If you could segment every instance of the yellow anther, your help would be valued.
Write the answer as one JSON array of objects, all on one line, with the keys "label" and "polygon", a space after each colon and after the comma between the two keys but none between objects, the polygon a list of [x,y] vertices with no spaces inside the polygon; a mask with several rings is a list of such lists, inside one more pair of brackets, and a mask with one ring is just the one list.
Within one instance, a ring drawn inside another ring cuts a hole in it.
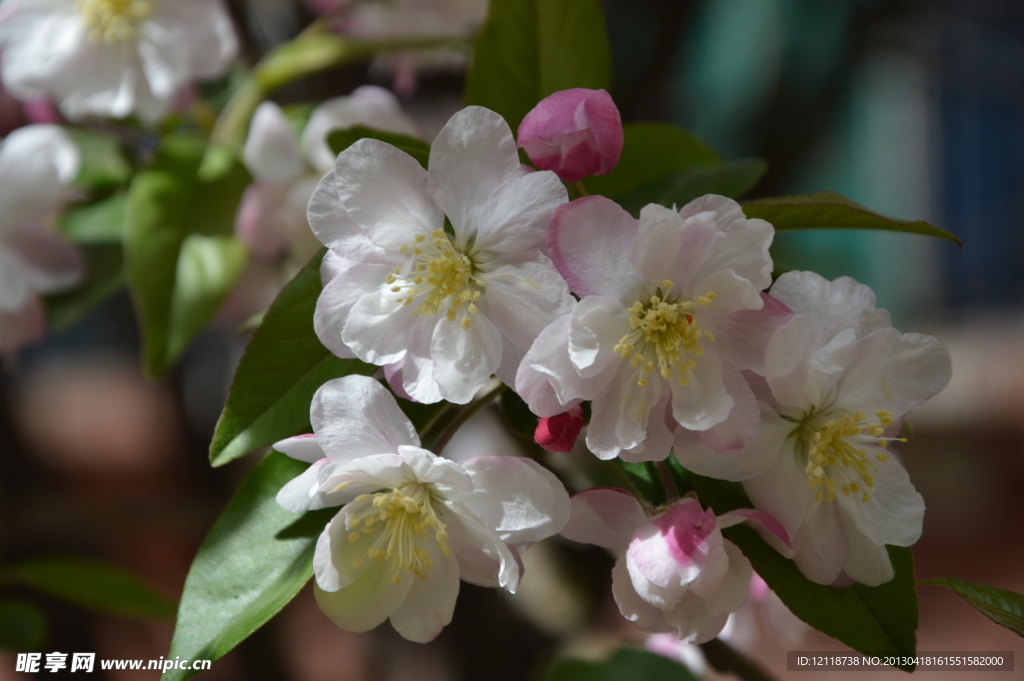
[{"label": "yellow anther", "polygon": [[664,279],[662,282],[662,286],[665,291],[667,291],[673,288],[675,283],[668,279]]},{"label": "yellow anther", "polygon": [[471,328],[472,322],[469,317],[463,317],[460,324],[463,329],[467,330]]},{"label": "yellow anther", "polygon": [[467,308],[470,314],[477,314],[478,310],[477,306],[475,304],[471,303],[470,304]]},{"label": "yellow anther", "polygon": [[647,385],[647,381],[642,379],[641,379],[637,382],[640,387],[646,387]]},{"label": "yellow anther", "polygon": [[359,540],[362,535],[357,531],[349,533],[348,540],[350,543],[354,543]]}]

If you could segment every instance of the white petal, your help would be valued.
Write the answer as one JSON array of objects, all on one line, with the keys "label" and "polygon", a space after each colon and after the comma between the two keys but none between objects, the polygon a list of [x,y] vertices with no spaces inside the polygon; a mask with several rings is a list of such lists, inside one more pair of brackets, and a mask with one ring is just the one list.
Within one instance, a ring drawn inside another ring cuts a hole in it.
[{"label": "white petal", "polygon": [[703,597],[704,604],[713,615],[733,613],[742,606],[747,597],[751,581],[752,569],[749,561],[735,544],[727,540],[723,540],[724,553],[728,556],[728,569],[726,574],[719,584],[718,588],[710,595]]},{"label": "white petal", "polygon": [[734,453],[747,446],[757,436],[761,419],[758,403],[752,390],[740,372],[729,364],[722,363],[722,379],[724,388],[733,401],[733,407],[725,420],[706,430],[699,431],[702,441],[716,451],[724,453]]},{"label": "white petal", "polygon": [[823,347],[818,348],[818,337],[811,320],[801,315],[796,315],[780,328],[767,345],[765,363],[765,376],[775,398],[780,404],[802,409],[821,406],[824,395],[840,376],[843,368],[856,346],[856,333],[854,329],[847,329],[837,334]]},{"label": "white petal", "polygon": [[0,206],[2,210],[0,224],[12,225],[41,217],[58,207],[61,202],[64,189],[77,176],[80,163],[80,152],[61,127],[54,125],[30,125],[18,129],[7,136],[0,148]]},{"label": "white petal", "polygon": [[498,456],[481,456],[464,461],[463,466],[473,479],[473,492],[459,497],[488,527],[496,530],[503,541],[508,544],[535,542],[558,533],[566,525],[570,512],[570,500],[560,481],[549,471],[538,463],[526,458]]},{"label": "white petal", "polygon": [[381,248],[370,242],[362,228],[347,213],[338,194],[335,174],[332,169],[321,179],[310,198],[306,215],[309,226],[320,242],[345,259],[388,264],[392,269],[402,261],[396,253],[388,254]]},{"label": "white petal", "polygon": [[626,558],[624,553],[617,561],[612,571],[612,592],[621,613],[628,620],[632,622],[641,630],[652,633],[667,633],[674,630],[665,621],[663,611],[654,605],[650,604],[641,597],[634,586],[626,565]]},{"label": "white petal", "polygon": [[677,428],[674,449],[675,456],[683,466],[697,474],[725,480],[742,481],[762,474],[781,457],[787,439],[795,426],[790,422],[783,419],[767,404],[758,402],[760,424],[757,435],[747,446],[733,453],[721,453],[710,448],[695,432]]},{"label": "white petal", "polygon": [[705,430],[722,422],[727,418],[734,405],[733,399],[726,390],[723,380],[721,360],[715,352],[707,352],[697,359],[696,367],[689,371],[689,382],[685,385],[679,385],[680,372],[675,369],[670,382],[673,396],[673,414],[678,423],[684,427],[694,430]]},{"label": "white petal", "polygon": [[500,364],[502,352],[501,335],[492,322],[482,314],[473,315],[471,327],[465,330],[459,322],[454,322],[443,319],[435,325],[431,345],[431,357],[433,361],[433,380],[437,383],[440,394],[446,400],[459,404],[465,404],[472,400],[478,390],[487,384],[491,376]]},{"label": "white petal", "polygon": [[276,499],[278,504],[289,511],[297,513],[314,509],[314,496],[317,491],[320,471],[330,463],[326,458],[314,463],[301,474],[284,485],[278,493]]},{"label": "white petal", "polygon": [[756,310],[740,310],[728,315],[706,314],[700,318],[701,327],[714,334],[716,340],[714,346],[724,361],[742,371],[749,370],[763,376],[765,372],[765,354],[768,343],[777,330],[794,315],[786,306],[767,294],[762,293],[763,308]]},{"label": "white petal", "polygon": [[450,537],[449,546],[459,560],[460,572],[464,580],[483,586],[500,586],[513,593],[518,588],[520,569],[512,552],[493,530],[487,527],[466,505],[457,500],[448,500],[445,508],[439,509],[439,516],[446,525]]},{"label": "white petal", "polygon": [[566,315],[550,323],[541,333],[526,354],[518,369],[515,384],[515,390],[535,414],[544,417],[554,416],[567,410],[573,402],[581,399],[587,383],[573,366],[568,353],[568,340],[571,316]]},{"label": "white petal", "polygon": [[372,566],[376,569],[368,569],[352,584],[337,591],[329,592],[316,585],[314,591],[315,599],[321,610],[338,626],[348,631],[362,633],[377,627],[402,605],[412,586],[413,578],[407,575],[397,586],[392,581],[392,575],[384,563]]},{"label": "white petal", "polygon": [[[719,315],[749,310],[758,310],[764,305],[759,291],[746,279],[741,277],[730,268],[716,271],[696,284],[692,289],[693,295],[705,295],[710,292],[715,293],[713,307],[708,310],[708,316]],[[701,314],[699,318],[703,320],[705,315]]]},{"label": "white petal", "polygon": [[636,235],[638,222],[613,201],[599,196],[592,196],[578,199],[562,206],[556,211],[548,228],[547,244],[552,260],[573,291],[581,297],[594,295],[609,296],[622,300],[634,294],[641,282],[630,262],[630,255]]},{"label": "white petal", "polygon": [[680,263],[688,256],[691,249],[684,247],[684,222],[676,212],[668,208],[655,204],[650,204],[642,209],[638,228],[630,256],[633,269],[650,289],[659,288],[665,279],[671,279],[679,286],[678,275],[687,272],[687,268],[681,267]]},{"label": "white petal", "polygon": [[728,614],[713,615],[705,605],[703,600],[692,593],[686,593],[672,610],[665,613],[665,621],[675,628],[681,641],[697,644],[709,641],[722,631],[728,619]]},{"label": "white petal", "polygon": [[401,445],[398,449],[399,453],[414,473],[417,481],[443,487],[446,492],[450,490],[463,493],[471,492],[475,486],[470,474],[459,464],[436,455],[429,451],[416,446]]},{"label": "white petal", "polygon": [[750,280],[756,290],[760,291],[771,283],[772,261],[768,251],[774,237],[774,228],[764,220],[745,218],[739,205],[731,199],[715,195],[706,195],[691,202],[680,210],[680,215],[687,219],[711,219],[722,236],[708,243],[707,249],[702,253],[699,268],[689,276],[691,281],[697,281],[721,269],[732,269],[741,277]]},{"label": "white petal", "polygon": [[787,272],[780,276],[771,289],[772,296],[784,303],[796,313],[811,318],[822,342],[826,342],[843,329],[855,328],[860,336],[878,329],[892,326],[888,314],[883,310],[875,310],[876,299],[872,290],[848,277],[841,277],[830,283],[815,272]]},{"label": "white petal", "polygon": [[85,274],[85,262],[80,252],[62,237],[49,231],[40,225],[27,224],[16,227],[6,234],[4,240],[6,248],[18,258],[23,272],[27,275],[29,284],[33,290],[45,294],[61,292],[77,284]]},{"label": "white petal", "polygon": [[636,529],[648,519],[640,504],[632,494],[621,488],[592,488],[573,496],[571,500],[571,514],[568,522],[561,532],[562,536],[573,541],[595,545],[610,549],[623,551],[627,549],[631,538]]},{"label": "white petal", "polygon": [[809,579],[817,583],[827,585],[833,583],[842,571],[846,555],[846,540],[838,504],[834,502],[820,502],[812,501],[809,505],[803,523],[793,539],[794,551],[794,561],[802,573]]},{"label": "white petal", "polygon": [[[910,546],[917,542],[921,535],[925,508],[924,498],[916,491],[904,467],[890,454],[885,462],[878,462],[873,455],[878,449],[868,446],[867,452],[871,462],[879,467],[873,474],[875,486],[865,503],[860,494],[837,494],[837,500],[855,523],[858,529],[877,545],[889,544],[899,546]],[[858,481],[863,489],[864,483],[851,475],[851,480]]]},{"label": "white petal", "polygon": [[779,455],[764,473],[743,481],[744,488],[756,509],[767,512],[782,524],[795,544],[795,536],[802,522],[812,499],[812,491],[808,485],[804,468],[794,450],[792,442],[784,442]]},{"label": "white petal", "polygon": [[362,296],[377,291],[391,270],[390,266],[377,264],[356,262],[338,257],[332,250],[325,254],[321,267],[321,275],[325,285],[317,300],[313,322],[316,333],[321,342],[336,356],[344,358],[352,358],[357,355],[342,341],[342,333],[352,308]]},{"label": "white petal", "polygon": [[413,242],[417,234],[429,235],[433,230],[443,228],[444,216],[429,194],[427,173],[414,158],[390,145],[374,139],[361,139],[339,155],[334,173],[338,196],[348,215],[360,228],[371,243],[389,253],[397,253],[402,245]]},{"label": "white petal", "polygon": [[573,311],[568,340],[569,355],[573,365],[582,377],[590,378],[606,370],[612,362],[621,362],[620,356],[614,349],[626,334],[630,333],[629,316],[625,307],[618,299],[607,296],[588,296],[583,298]]},{"label": "white petal", "polygon": [[291,458],[309,463],[314,463],[327,457],[314,434],[305,434],[279,441],[273,445],[273,449],[285,454]]},{"label": "white petal", "polygon": [[243,155],[247,167],[252,175],[258,180],[270,183],[285,184],[305,172],[306,166],[299,153],[298,142],[283,112],[277,104],[265,100],[257,109],[250,124],[250,128]]},{"label": "white petal", "polygon": [[397,452],[399,445],[419,445],[419,439],[414,427],[399,408],[393,397],[380,383],[369,377],[354,375],[328,381],[314,395],[311,410],[311,420],[319,443],[332,461],[345,462],[363,456]]},{"label": "white petal", "polygon": [[459,590],[459,565],[456,557],[452,552],[445,556],[440,550],[436,542],[426,541],[424,545],[434,565],[422,579],[407,577],[412,581],[412,585],[402,605],[390,615],[392,625],[398,633],[408,640],[420,643],[426,643],[434,639],[451,620]]},{"label": "white petal", "polygon": [[439,317],[422,317],[414,314],[411,307],[407,307],[395,301],[395,295],[381,282],[381,287],[374,291],[362,295],[351,308],[342,328],[341,341],[362,360],[377,365],[391,364],[404,358],[414,338],[421,336],[429,331],[432,336]]},{"label": "white petal", "polygon": [[846,558],[843,569],[854,580],[869,586],[877,586],[891,580],[894,576],[894,571],[886,547],[876,543],[859,531],[849,516],[843,513],[843,521],[846,540]]}]

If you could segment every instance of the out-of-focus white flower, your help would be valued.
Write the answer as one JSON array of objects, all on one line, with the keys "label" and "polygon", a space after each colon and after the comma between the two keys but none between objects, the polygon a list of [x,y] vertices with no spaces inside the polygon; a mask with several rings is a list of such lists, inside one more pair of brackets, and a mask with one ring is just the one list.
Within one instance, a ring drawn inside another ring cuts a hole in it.
[{"label": "out-of-focus white flower", "polygon": [[528,458],[481,455],[458,464],[420,448],[416,431],[384,386],[368,377],[350,376],[327,382],[314,396],[310,414],[315,436],[302,436],[277,443],[275,449],[313,465],[281,489],[277,498],[281,506],[296,512],[336,505],[343,506],[319,538],[314,557],[317,603],[338,626],[356,632],[371,630],[390,617],[393,627],[407,639],[420,642],[432,640],[451,619],[461,579],[474,584],[516,591],[521,572],[513,546],[535,542],[558,533],[569,517],[569,497],[555,476]]},{"label": "out-of-focus white flower", "polygon": [[0,8],[4,15],[0,36],[3,45],[2,76],[6,87],[21,100],[47,96],[58,102],[63,113],[72,119],[93,115],[121,118],[134,113],[147,122],[160,120],[181,88],[195,80],[220,76],[238,52],[234,28],[221,0],[6,0]]},{"label": "out-of-focus white flower", "polygon": [[722,536],[721,529],[749,521],[767,541],[784,553],[788,547],[788,536],[779,523],[766,513],[743,508],[718,517],[709,508],[706,512],[695,498],[686,498],[650,517],[631,494],[618,488],[594,488],[573,496],[571,517],[561,534],[568,539],[622,551],[613,569],[613,594],[623,616],[645,631],[652,633],[675,633],[680,641],[701,643],[714,638],[724,627],[730,613],[738,609],[746,599],[751,575],[751,564],[734,544]]},{"label": "out-of-focus white flower", "polygon": [[696,438],[677,439],[674,453],[684,466],[699,474],[741,482],[755,506],[777,518],[793,538],[796,564],[811,581],[832,585],[844,571],[848,578],[873,586],[889,581],[894,575],[885,545],[909,546],[919,540],[925,505],[901,464],[884,449],[897,436],[904,415],[942,390],[952,376],[949,352],[933,337],[893,330],[887,311],[875,309],[875,297],[870,288],[844,277],[831,282],[812,272],[791,272],[779,277],[771,293],[796,313],[769,341],[765,361],[765,382],[755,386],[760,401],[761,423],[758,435],[746,448],[731,454],[714,453]]},{"label": "out-of-focus white flower", "polygon": [[32,125],[18,129],[6,138],[0,147],[0,352],[8,356],[17,346],[41,336],[44,326],[44,317],[38,295],[58,292],[76,284],[83,274],[84,263],[77,251],[62,238],[47,229],[45,219],[64,201],[67,187],[77,174],[80,166],[80,152],[62,129],[54,125]]},{"label": "out-of-focus white flower", "polygon": [[310,201],[308,216],[313,232],[330,250],[323,263],[324,286],[313,321],[320,341],[339,357],[355,357],[379,365],[398,365],[388,378],[396,383],[398,374],[406,394],[421,402],[468,402],[494,373],[510,384],[524,353],[547,323],[570,310],[573,302],[564,281],[540,249],[551,214],[567,199],[566,189],[551,171],[523,172],[509,126],[498,114],[480,107],[469,107],[454,115],[432,144],[428,172],[415,159],[392,146],[376,140],[362,139],[339,155],[336,168],[322,180]]},{"label": "out-of-focus white flower", "polygon": [[756,435],[758,423],[756,400],[741,371],[763,372],[763,350],[774,331],[791,315],[788,309],[760,291],[769,285],[772,262],[768,249],[775,232],[769,222],[746,218],[738,204],[727,197],[708,195],[691,202],[678,211],[650,203],[636,220],[611,200],[597,196],[581,198],[558,208],[548,229],[548,248],[555,265],[581,300],[574,310],[549,325],[529,350],[516,378],[516,391],[539,417],[553,416],[584,400],[592,400],[593,414],[587,434],[587,447],[603,460],[619,456],[630,461],[664,460],[678,434],[697,430],[708,445],[720,451],[736,451]]}]

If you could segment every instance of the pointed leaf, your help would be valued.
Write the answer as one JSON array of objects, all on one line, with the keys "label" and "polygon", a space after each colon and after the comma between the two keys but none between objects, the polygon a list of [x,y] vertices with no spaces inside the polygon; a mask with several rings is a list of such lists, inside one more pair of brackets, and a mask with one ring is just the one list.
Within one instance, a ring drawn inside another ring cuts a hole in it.
[{"label": "pointed leaf", "polygon": [[133,618],[169,619],[174,616],[175,608],[173,603],[137,577],[117,567],[93,560],[61,557],[35,559],[15,565],[4,572],[4,581],[32,588],[59,599],[93,611]]},{"label": "pointed leaf", "polygon": [[[814,583],[803,576],[792,560],[785,558],[771,547],[752,529],[744,526],[734,526],[723,531],[724,535],[739,547],[757,572],[795,615],[811,626],[860,652],[874,655],[890,653],[902,656],[913,656],[916,650],[916,632],[918,624],[918,608],[913,575],[913,558],[909,548],[887,546],[888,551],[896,576],[886,584],[871,588],[860,584],[846,588],[835,588]],[[702,502],[712,507],[718,515],[742,506],[749,507],[749,500],[739,498],[736,492],[736,483],[727,483],[690,473],[690,477]],[[906,671],[913,671],[914,665],[899,666]]]},{"label": "pointed leaf", "polygon": [[270,445],[277,441],[309,430],[310,405],[314,392],[328,380],[350,374],[371,375],[377,368],[358,360],[337,358],[320,343],[313,328],[313,315],[317,299],[322,289],[319,270],[324,251],[320,252],[280,293],[267,312],[249,344],[236,371],[227,401],[216,428],[210,451],[211,465],[220,466],[253,450]]},{"label": "pointed leaf", "polygon": [[131,179],[132,167],[128,161],[120,141],[106,134],[94,130],[66,127],[64,128],[80,151],[81,157],[81,168],[73,184],[86,190],[90,193],[103,192],[127,183]]},{"label": "pointed leaf", "polygon": [[940,578],[919,582],[923,585],[947,586],[956,594],[993,621],[1013,631],[1019,635],[1024,637],[1024,595],[1008,590],[996,587],[971,583],[957,578]]},{"label": "pointed leaf", "polygon": [[[177,623],[168,657],[218,660],[264,624],[294,598],[313,574],[312,560],[317,538],[337,509],[329,508],[300,515],[285,510],[276,503],[276,496],[281,487],[304,470],[308,465],[271,451],[243,481],[203,542],[189,571],[178,612]],[[191,670],[171,670],[163,674],[162,681],[177,681],[195,675]]]},{"label": "pointed leaf", "polygon": [[84,281],[71,291],[45,298],[48,325],[55,330],[60,330],[68,327],[75,323],[116,291],[120,290],[124,282],[123,257],[121,244],[92,244],[78,247],[86,262],[86,272]]},{"label": "pointed leaf", "polygon": [[543,98],[557,91],[571,88],[610,89],[611,59],[604,17],[598,0],[491,0],[488,18],[477,37],[464,95],[466,105],[480,105],[502,114],[514,132],[526,114]]},{"label": "pointed leaf", "polygon": [[124,234],[127,204],[127,192],[119,191],[110,196],[91,203],[73,206],[64,211],[57,223],[58,230],[70,241],[78,245],[100,243],[121,243]]},{"label": "pointed leaf", "polygon": [[665,503],[667,499],[666,490],[656,463],[652,462],[632,463],[616,458],[615,462],[622,470],[635,490],[652,506],[658,506]]},{"label": "pointed leaf", "polygon": [[821,229],[870,229],[912,233],[941,238],[954,242],[962,249],[962,242],[955,234],[923,221],[911,221],[885,217],[847,198],[838,192],[828,191],[812,194],[761,199],[743,203],[743,209],[748,218],[760,218],[772,223],[776,230]]},{"label": "pointed leaf", "polygon": [[767,163],[761,159],[747,159],[718,165],[698,166],[661,177],[641,187],[618,199],[623,208],[635,216],[639,216],[640,210],[650,203],[679,208],[699,197],[708,194],[716,194],[733,198],[740,197],[754,187],[767,171]]}]

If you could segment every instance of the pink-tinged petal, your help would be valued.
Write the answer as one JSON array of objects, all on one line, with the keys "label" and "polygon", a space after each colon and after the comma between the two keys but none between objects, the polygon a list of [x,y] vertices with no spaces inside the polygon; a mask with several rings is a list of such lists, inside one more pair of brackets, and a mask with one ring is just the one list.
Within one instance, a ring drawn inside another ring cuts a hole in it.
[{"label": "pink-tinged petal", "polygon": [[566,315],[550,323],[542,332],[526,354],[518,369],[515,382],[515,391],[529,406],[534,413],[542,417],[553,416],[580,402],[579,391],[584,381],[573,366],[568,354],[568,337],[571,315]]},{"label": "pink-tinged petal", "polygon": [[760,423],[757,434],[747,446],[733,453],[723,453],[711,449],[701,438],[702,433],[679,428],[675,432],[674,453],[678,461],[686,468],[700,475],[732,481],[743,481],[765,473],[782,455],[786,441],[795,428],[794,424],[781,418],[768,404],[758,403]]},{"label": "pink-tinged petal", "polygon": [[812,319],[822,341],[826,342],[845,328],[855,328],[859,335],[865,335],[878,329],[891,327],[891,320],[887,311],[875,309],[876,300],[874,293],[870,288],[848,277],[840,277],[831,283],[815,272],[787,272],[780,276],[771,289],[772,295],[792,309],[797,314],[804,315]]},{"label": "pink-tinged petal", "polygon": [[558,273],[549,259],[538,251],[511,258],[503,258],[488,266],[487,271],[479,275],[486,283],[486,294],[487,316],[501,332],[503,336],[525,351],[530,347],[546,326],[556,319],[572,311],[575,301],[569,293],[566,283]]},{"label": "pink-tinged petal", "polygon": [[281,108],[273,102],[263,101],[256,110],[252,118],[243,156],[247,167],[253,177],[262,182],[281,185],[289,182],[305,172],[306,165],[299,151],[298,141]]},{"label": "pink-tinged petal", "polygon": [[699,267],[687,275],[690,281],[697,282],[718,270],[731,269],[739,276],[750,280],[756,290],[763,290],[771,284],[772,261],[769,250],[774,234],[774,228],[766,221],[759,219],[747,219],[738,203],[726,197],[715,195],[705,195],[689,203],[680,210],[680,215],[688,221],[712,222],[721,236],[706,243],[706,249],[700,254]]},{"label": "pink-tinged petal", "polygon": [[6,361],[13,361],[15,352],[19,346],[37,339],[43,335],[45,328],[45,319],[43,307],[38,297],[33,295],[25,298],[21,307],[12,311],[7,311],[0,305],[0,353]]},{"label": "pink-tinged petal", "polygon": [[705,315],[701,317],[701,326],[712,332],[716,339],[714,348],[726,362],[742,371],[752,371],[763,376],[765,371],[765,355],[767,346],[774,333],[792,317],[793,313],[789,308],[766,293],[760,293],[764,305],[761,309],[740,310],[727,315]]},{"label": "pink-tinged petal", "polygon": [[739,609],[747,599],[753,572],[750,562],[733,542],[724,539],[723,544],[724,553],[728,559],[728,568],[726,573],[712,593],[702,598],[705,605],[712,614],[716,615],[732,613]]},{"label": "pink-tinged petal", "polygon": [[803,522],[793,538],[794,554],[793,560],[802,573],[809,579],[817,583],[827,585],[832,584],[842,571],[846,555],[846,540],[839,505],[833,502],[812,502],[809,506]]},{"label": "pink-tinged petal", "polygon": [[637,232],[637,221],[613,201],[598,195],[574,200],[559,207],[555,212],[548,227],[547,244],[552,261],[573,292],[582,297],[594,295],[609,296],[622,300],[635,296],[641,281],[630,263],[630,255]]},{"label": "pink-tinged petal", "polygon": [[434,639],[451,620],[459,591],[459,561],[453,553],[443,554],[436,542],[428,540],[423,544],[434,566],[420,580],[409,574],[412,585],[404,601],[390,616],[391,624],[400,635],[413,642],[426,643]]},{"label": "pink-tinged petal", "polygon": [[314,499],[317,495],[320,474],[325,466],[331,465],[329,459],[323,459],[314,463],[301,474],[291,480],[283,486],[276,496],[276,500],[279,505],[289,511],[297,513],[324,507],[314,504]]},{"label": "pink-tinged petal", "polygon": [[825,347],[819,347],[817,333],[810,318],[796,314],[774,334],[767,346],[765,360],[765,377],[774,397],[780,404],[802,409],[819,404],[823,387],[839,375],[856,342],[856,332],[852,329],[847,329],[831,339]]},{"label": "pink-tinged petal", "polygon": [[249,186],[243,195],[235,220],[235,233],[245,243],[255,256],[263,260],[270,261],[277,259],[286,251],[289,242],[299,228],[306,228],[306,217],[304,209],[298,210],[288,201],[288,189],[286,185],[255,183]]},{"label": "pink-tinged petal", "polygon": [[459,404],[465,404],[472,400],[478,390],[486,385],[500,363],[502,354],[501,334],[491,321],[482,314],[473,315],[471,327],[464,329],[460,323],[441,319],[436,323],[431,340],[431,357],[433,361],[433,378],[443,399]]},{"label": "pink-tinged petal", "polygon": [[859,530],[848,516],[843,513],[843,523],[846,540],[846,558],[843,568],[844,573],[855,581],[870,586],[877,586],[891,580],[894,576],[894,571],[888,553],[884,544],[877,544]]},{"label": "pink-tinged petal", "polygon": [[401,263],[403,259],[396,253],[388,253],[382,248],[371,243],[363,229],[347,213],[338,194],[335,173],[332,169],[321,179],[310,198],[306,215],[309,226],[319,241],[340,256],[346,259],[387,264],[392,268]]},{"label": "pink-tinged petal", "polygon": [[273,445],[273,449],[285,454],[291,458],[309,463],[314,463],[324,459],[326,455],[320,446],[315,434],[305,434],[279,441]]},{"label": "pink-tinged petal", "polygon": [[[662,287],[663,280],[669,279],[675,283],[674,291],[682,290],[686,294],[691,293],[689,283],[703,279],[711,272],[701,272],[699,279],[694,278],[687,266],[691,258],[688,243],[692,241],[692,234],[678,214],[669,208],[655,204],[649,204],[641,210],[636,236],[629,255],[633,270],[637,272],[647,287],[652,290]],[[710,225],[705,228],[712,235],[717,234]],[[692,295],[704,295],[702,291]]]},{"label": "pink-tinged petal", "polygon": [[571,452],[584,424],[583,409],[578,405],[565,412],[551,417],[541,418],[535,430],[534,438],[536,443],[548,452]]},{"label": "pink-tinged petal", "polygon": [[726,389],[723,379],[723,370],[720,358],[714,353],[706,353],[697,359],[696,366],[688,372],[688,381],[685,386],[680,384],[681,374],[677,367],[673,371],[671,385],[673,400],[673,414],[679,425],[692,430],[706,430],[726,420],[735,403],[733,399]]},{"label": "pink-tinged petal", "polygon": [[564,527],[570,516],[570,501],[565,489],[555,476],[538,463],[526,458],[499,456],[481,456],[464,461],[463,466],[472,478],[474,485],[473,491],[459,497],[488,528],[493,528],[507,545],[538,541],[558,533]]},{"label": "pink-tinged petal", "polygon": [[472,492],[474,488],[474,483],[469,473],[459,464],[436,455],[429,451],[416,446],[402,445],[398,449],[398,453],[405,461],[414,474],[418,481],[443,486],[445,493],[453,492],[464,493]]},{"label": "pink-tinged petal", "polygon": [[933,336],[912,333],[902,334],[890,327],[870,333],[858,342],[852,359],[837,386],[836,407],[852,412],[861,410],[871,413],[881,410],[888,410],[896,416],[901,416],[941,391],[950,381],[952,369],[951,358],[947,349]]},{"label": "pink-tinged petal", "polygon": [[440,132],[431,147],[429,166],[434,196],[449,218],[460,241],[475,239],[477,248],[499,252],[511,252],[535,248],[541,244],[553,211],[568,198],[566,189],[554,174],[545,171],[522,175],[514,140],[506,122],[495,112],[472,105],[455,114]]},{"label": "pink-tinged petal", "polygon": [[553,171],[566,182],[576,182],[588,176],[606,174],[615,166],[621,153],[623,142],[623,132],[620,115],[610,95],[603,90],[575,88],[554,93],[542,100],[524,118],[518,129],[518,145],[526,150],[532,162],[540,168]]},{"label": "pink-tinged petal", "polygon": [[727,454],[732,454],[746,447],[757,436],[761,419],[758,404],[754,393],[739,371],[727,363],[722,364],[722,377],[724,388],[732,399],[734,404],[726,419],[707,430],[699,431],[702,441],[716,451]]},{"label": "pink-tinged petal", "polygon": [[654,633],[663,633],[674,632],[674,629],[665,622],[664,613],[661,609],[643,599],[635,587],[626,565],[626,557],[624,553],[617,561],[612,571],[612,592],[621,613],[623,617],[632,622],[643,631]]},{"label": "pink-tinged petal", "polygon": [[[414,158],[390,145],[374,139],[361,139],[339,155],[334,172],[335,182],[339,199],[350,219],[356,223],[371,243],[389,253],[397,253],[402,245],[413,242],[417,234],[429,235],[433,230],[443,228],[444,215],[430,196],[427,173]],[[345,255],[332,245],[338,254]]]},{"label": "pink-tinged petal", "polygon": [[786,557],[792,557],[792,545],[788,533],[779,521],[767,513],[753,509],[737,509],[718,517],[719,525],[722,529],[746,522],[757,531],[766,542]]},{"label": "pink-tinged petal", "polygon": [[314,394],[311,409],[311,421],[319,443],[332,461],[347,462],[362,456],[397,452],[399,445],[419,445],[419,439],[413,426],[399,408],[392,395],[376,380],[363,376],[347,376],[329,381]]},{"label": "pink-tinged petal", "polygon": [[779,521],[786,530],[795,547],[795,537],[813,500],[813,493],[807,482],[804,466],[794,449],[792,440],[777,436],[780,443],[778,453],[771,464],[764,472],[743,481],[744,489],[756,509],[766,512]]},{"label": "pink-tinged petal", "polygon": [[406,362],[409,358],[408,355],[398,362],[386,365],[383,368],[385,378],[389,386],[397,397],[415,402],[418,401],[407,392],[403,384],[403,369]]},{"label": "pink-tinged petal", "polygon": [[568,522],[561,532],[562,536],[573,541],[595,545],[610,549],[623,551],[628,548],[632,535],[640,525],[648,520],[643,508],[632,494],[621,488],[592,488],[573,496],[571,500],[571,514]]},{"label": "pink-tinged petal", "polygon": [[318,585],[314,588],[314,596],[319,607],[336,625],[348,631],[362,633],[376,628],[401,606],[408,594],[415,578],[409,573],[396,586],[392,581],[392,574],[382,563],[364,571],[357,580],[348,586],[334,592],[326,591]]},{"label": "pink-tinged petal", "polygon": [[60,292],[72,287],[80,281],[85,273],[85,262],[80,252],[62,237],[38,225],[22,225],[7,232],[4,236],[4,246],[17,256],[28,275],[29,282],[33,290],[45,294]]},{"label": "pink-tinged petal", "polygon": [[[641,525],[634,533],[627,551],[627,566],[635,584],[642,578],[667,591],[666,598],[678,597],[684,588],[699,577],[709,561],[710,554],[714,547],[710,542],[717,529],[717,524],[713,513],[704,511],[695,499],[684,499],[662,514]],[[652,602],[638,586],[638,591],[647,601]],[[718,532],[719,543],[722,538]]]},{"label": "pink-tinged petal", "polygon": [[604,372],[612,364],[621,362],[621,356],[614,350],[624,336],[630,332],[630,319],[626,308],[618,299],[608,296],[589,296],[582,299],[573,311],[568,340],[569,357],[581,377],[590,378]]},{"label": "pink-tinged petal", "polygon": [[[873,473],[874,485],[865,503],[862,496],[865,490],[865,483],[857,476],[849,474],[848,481],[860,483],[860,493],[847,494],[837,493],[836,500],[855,523],[858,529],[874,543],[880,545],[912,546],[921,536],[925,506],[924,499],[915,489],[905,469],[890,453],[884,462],[873,456],[881,450],[867,446],[866,453],[870,462],[879,468]],[[836,480],[838,490],[844,481]]]}]

